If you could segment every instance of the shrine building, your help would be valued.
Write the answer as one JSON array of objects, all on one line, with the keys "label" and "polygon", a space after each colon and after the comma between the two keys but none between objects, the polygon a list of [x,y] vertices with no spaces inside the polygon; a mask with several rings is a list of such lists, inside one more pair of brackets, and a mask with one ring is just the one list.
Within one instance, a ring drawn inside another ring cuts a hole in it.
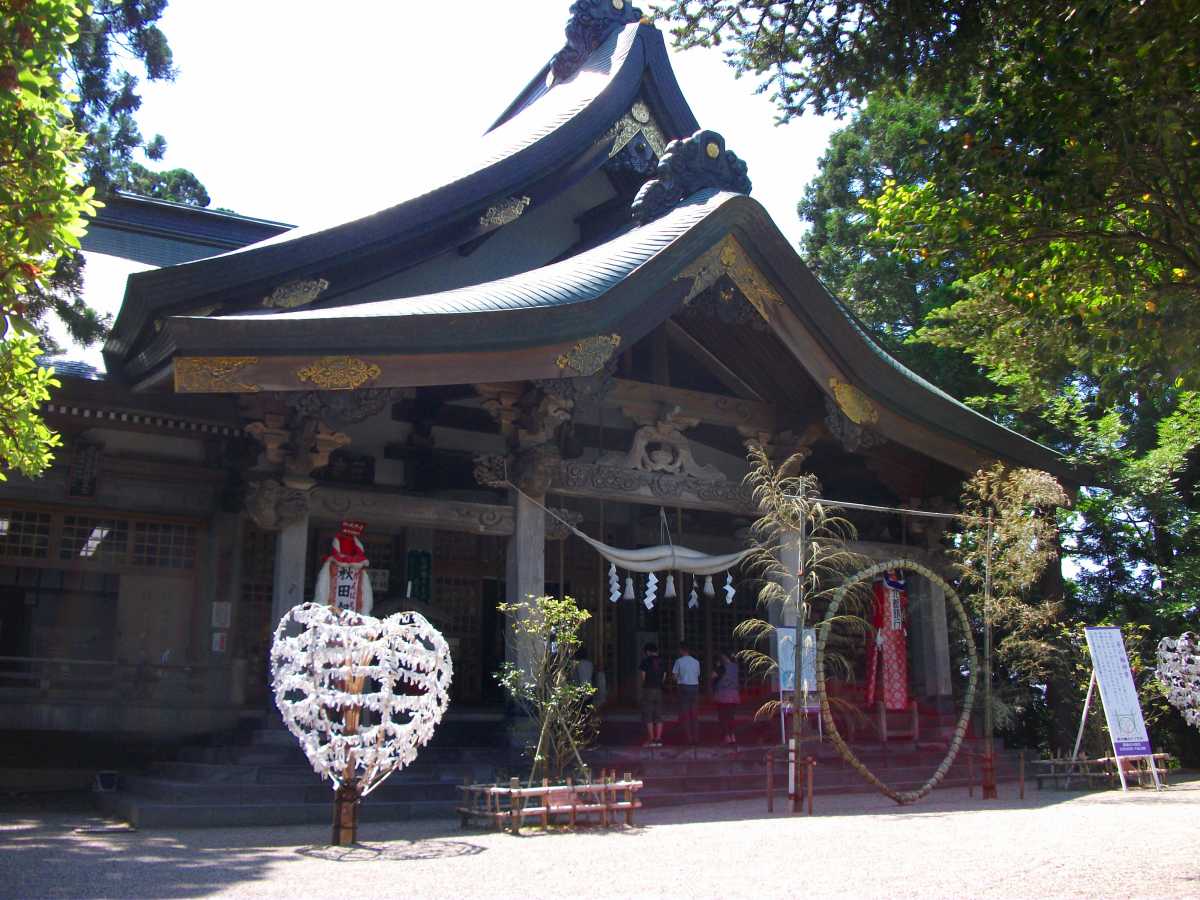
[{"label": "shrine building", "polygon": [[[953,511],[967,475],[997,461],[1067,474],[1056,454],[971,410],[892,359],[811,273],[754,195],[734,134],[718,136],[695,118],[670,66],[662,33],[628,2],[594,0],[574,5],[566,40],[480,140],[476,159],[454,178],[358,220],[317,231],[121,195],[106,208],[88,236],[89,250],[138,261],[104,349],[105,374],[64,366],[46,418],[65,440],[51,471],[35,481],[13,475],[0,486],[0,721],[6,729],[183,738],[227,731],[268,708],[267,655],[274,625],[287,609],[313,596],[316,574],[342,521],[362,521],[377,615],[415,608],[448,637],[455,664],[452,711],[502,709],[493,673],[514,650],[496,603],[546,593],[571,595],[594,614],[585,636],[607,711],[634,707],[641,645],[652,639],[667,651],[686,638],[705,668],[735,646],[733,627],[756,611],[755,585],[735,566],[732,603],[721,589],[689,607],[692,577],[647,609],[643,574],[635,574],[636,598],[611,601],[608,564],[564,523],[612,546],[638,548],[670,541],[716,556],[741,550],[757,510],[744,484],[748,447],[759,445],[778,460],[801,451],[827,497],[881,506]],[[914,697],[934,707],[949,703],[955,684],[942,589],[913,574],[908,668]],[[926,519],[860,516],[858,550],[874,560],[903,554],[945,571],[940,529]]]}]

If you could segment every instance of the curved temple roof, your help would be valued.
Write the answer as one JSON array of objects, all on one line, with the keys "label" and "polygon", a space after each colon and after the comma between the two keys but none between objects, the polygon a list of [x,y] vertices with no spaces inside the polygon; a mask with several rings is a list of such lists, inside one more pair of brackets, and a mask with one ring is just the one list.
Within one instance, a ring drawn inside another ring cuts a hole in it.
[{"label": "curved temple roof", "polygon": [[695,261],[732,237],[766,279],[781,303],[759,310],[800,363],[826,390],[832,381],[851,385],[880,407],[992,456],[1064,474],[1064,467],[1054,452],[1000,425],[955,400],[890,357],[809,271],[758,201],[736,193],[710,191],[697,194],[665,216],[567,260],[502,280],[440,293],[331,308],[207,318],[172,317],[162,333],[160,355],[304,354],[309,357],[349,354],[376,359],[383,368],[378,384],[431,384],[455,377],[464,354],[479,355],[478,381],[552,377],[564,374],[556,361],[563,348],[602,335],[616,335],[631,344],[679,309],[693,292]]},{"label": "curved temple roof", "polygon": [[[476,156],[459,177],[372,215],[351,222],[317,230],[299,229],[219,256],[142,273],[130,278],[123,307],[104,350],[110,369],[124,369],[131,378],[144,377],[148,368],[131,358],[155,316],[218,303],[223,306],[254,305],[282,283],[302,277],[328,277],[331,267],[345,272],[366,257],[386,256],[389,266],[409,265],[477,235],[479,213],[579,158],[604,139],[642,92],[669,138],[687,136],[699,127],[672,73],[661,34],[650,25],[633,24],[612,32],[571,80],[523,96],[521,104],[480,140]],[[448,229],[446,241],[430,243],[429,234]],[[322,300],[334,297],[343,284],[330,277],[334,289]]]},{"label": "curved temple roof", "polygon": [[[629,346],[680,310],[721,272],[728,273],[804,370],[850,415],[856,409],[877,429],[962,469],[972,459],[999,457],[1073,478],[1056,454],[971,410],[893,360],[807,269],[761,205],[744,195],[711,189],[699,191],[656,220],[626,229],[571,257],[504,278],[450,290],[353,302],[337,299],[364,283],[382,284],[380,271],[399,271],[482,235],[480,212],[535,185],[553,185],[545,200],[607,159],[615,141],[613,128],[640,98],[670,138],[691,135],[698,127],[672,74],[660,32],[646,24],[629,24],[610,33],[571,79],[547,87],[544,68],[481,141],[476,161],[460,177],[371,216],[321,231],[294,231],[225,255],[131,277],[123,309],[105,351],[110,365],[129,379],[152,383],[173,370],[177,391],[197,393],[311,389],[330,370],[346,364],[355,368],[354,385],[412,386],[540,379],[592,373],[621,345]],[[263,298],[297,279],[327,279],[331,289],[304,307],[287,311],[264,310]]]}]

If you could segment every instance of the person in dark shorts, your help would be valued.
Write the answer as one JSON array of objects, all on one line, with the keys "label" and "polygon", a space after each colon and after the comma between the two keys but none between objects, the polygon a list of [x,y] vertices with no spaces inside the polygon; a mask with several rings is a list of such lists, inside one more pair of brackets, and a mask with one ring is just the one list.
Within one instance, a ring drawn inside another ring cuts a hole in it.
[{"label": "person in dark shorts", "polygon": [[659,655],[657,646],[653,643],[647,643],[644,648],[643,658],[640,667],[642,720],[646,728],[647,737],[644,746],[651,747],[662,746],[662,694],[665,675],[665,664]]}]

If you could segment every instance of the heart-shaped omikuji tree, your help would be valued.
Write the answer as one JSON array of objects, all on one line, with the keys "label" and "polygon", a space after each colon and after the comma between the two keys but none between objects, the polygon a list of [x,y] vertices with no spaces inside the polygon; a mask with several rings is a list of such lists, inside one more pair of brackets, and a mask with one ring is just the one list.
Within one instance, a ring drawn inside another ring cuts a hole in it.
[{"label": "heart-shaped omikuji tree", "polygon": [[448,706],[452,667],[447,641],[419,613],[401,612],[384,619],[313,603],[305,603],[290,609],[277,626],[271,651],[271,670],[275,700],[285,724],[298,740],[315,773],[330,780],[336,790],[333,839],[336,846],[356,842],[357,803],[393,773],[415,761],[418,749],[431,739]]},{"label": "heart-shaped omikuji tree", "polygon": [[1167,687],[1167,700],[1179,710],[1187,723],[1200,729],[1200,641],[1194,633],[1186,632],[1178,638],[1163,638],[1158,647],[1156,676]]}]

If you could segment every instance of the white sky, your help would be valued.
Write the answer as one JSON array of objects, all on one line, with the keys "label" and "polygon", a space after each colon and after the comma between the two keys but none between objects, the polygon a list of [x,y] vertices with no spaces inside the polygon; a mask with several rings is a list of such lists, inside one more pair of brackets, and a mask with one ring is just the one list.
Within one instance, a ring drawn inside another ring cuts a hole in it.
[{"label": "white sky", "polygon": [[[451,4],[363,0],[289,0],[171,0],[162,23],[181,73],[173,84],[144,85],[145,101],[139,119],[147,138],[160,131],[169,141],[164,165],[190,168],[210,190],[214,206],[299,225],[334,223],[385,207],[455,173],[454,164],[561,45],[571,0],[464,0]],[[836,122],[808,117],[777,129],[772,104],[746,79],[736,80],[719,52],[694,50],[672,55],[677,76],[701,126],[721,132],[731,149],[747,160],[755,195],[793,241],[802,232],[794,209]]]}]

